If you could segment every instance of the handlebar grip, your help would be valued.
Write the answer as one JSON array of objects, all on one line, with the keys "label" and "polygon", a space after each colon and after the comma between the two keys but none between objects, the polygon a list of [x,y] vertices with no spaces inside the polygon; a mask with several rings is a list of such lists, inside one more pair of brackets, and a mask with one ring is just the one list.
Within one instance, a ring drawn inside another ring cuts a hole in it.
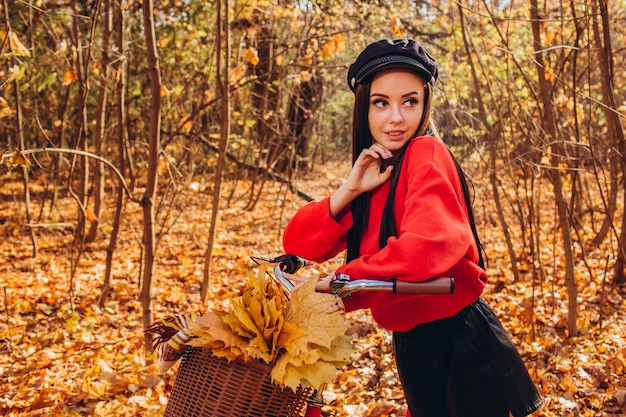
[{"label": "handlebar grip", "polygon": [[295,255],[288,254],[284,254],[269,261],[280,264],[280,269],[285,272],[293,274],[294,273],[306,265],[306,260],[302,259]]},{"label": "handlebar grip", "polygon": [[434,278],[427,281],[419,282],[413,282],[397,280],[394,280],[394,286],[393,291],[394,293],[409,294],[454,294],[454,278]]}]

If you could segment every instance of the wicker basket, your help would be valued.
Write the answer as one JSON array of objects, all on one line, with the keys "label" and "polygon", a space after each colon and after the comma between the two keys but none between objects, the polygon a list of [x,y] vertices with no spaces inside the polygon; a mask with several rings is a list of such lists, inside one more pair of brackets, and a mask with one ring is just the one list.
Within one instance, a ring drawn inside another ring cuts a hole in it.
[{"label": "wicker basket", "polygon": [[229,362],[225,359],[213,356],[210,350],[196,347],[186,349],[182,358],[176,379],[163,417],[301,417],[310,390],[300,388],[295,392],[289,388],[281,388],[271,383],[271,366],[258,362],[247,362],[237,361]]}]

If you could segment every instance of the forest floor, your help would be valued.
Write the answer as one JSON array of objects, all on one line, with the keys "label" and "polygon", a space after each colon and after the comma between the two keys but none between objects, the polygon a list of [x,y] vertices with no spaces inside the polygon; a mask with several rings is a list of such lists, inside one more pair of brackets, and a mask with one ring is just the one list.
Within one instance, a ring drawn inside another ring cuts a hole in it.
[{"label": "forest floor", "polygon": [[[111,290],[102,309],[97,306],[103,285],[107,248],[112,229],[113,193],[109,193],[98,240],[81,248],[73,240],[77,207],[73,199],[60,193],[54,204],[42,198],[44,178],[32,178],[34,230],[39,251],[34,259],[30,233],[26,228],[21,184],[11,172],[0,177],[0,416],[137,416],[154,417],[162,415],[175,379],[177,366],[159,376],[154,365],[146,365],[139,283],[141,268],[142,208],[137,203],[127,202],[113,259]],[[546,256],[556,262],[542,265],[555,277],[532,280],[532,269],[521,263],[522,279],[514,283],[508,271],[504,237],[493,222],[486,222],[479,228],[488,252],[490,280],[484,295],[513,338],[547,404],[536,416],[550,417],[626,415],[626,289],[607,283],[606,247],[589,248],[577,271],[580,336],[567,338],[568,298],[557,255]],[[154,314],[156,318],[171,314],[205,312],[208,305],[200,300],[212,192],[207,184],[200,181],[167,190],[159,200],[159,232],[154,283]],[[211,266],[209,302],[218,302],[239,293],[251,267],[250,256],[274,256],[281,253],[281,233],[289,217],[306,202],[279,184],[267,184],[253,210],[247,210],[250,182],[227,183]],[[355,416],[405,416],[406,409],[392,359],[390,334],[374,324],[367,312],[361,311],[347,315],[354,329],[354,351],[351,364],[343,368],[325,391],[324,417]],[[346,166],[326,164],[299,178],[297,188],[319,199],[338,187]],[[336,259],[313,269],[331,271],[342,259]],[[549,244],[547,251],[559,252]],[[233,195],[227,208],[227,196]]]}]

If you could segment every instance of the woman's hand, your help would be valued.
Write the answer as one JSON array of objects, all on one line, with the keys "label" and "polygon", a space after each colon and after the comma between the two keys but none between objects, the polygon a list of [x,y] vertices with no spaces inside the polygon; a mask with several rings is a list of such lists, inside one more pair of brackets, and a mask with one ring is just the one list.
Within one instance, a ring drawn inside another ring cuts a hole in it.
[{"label": "woman's hand", "polygon": [[[282,272],[283,277],[295,284],[291,292],[295,291],[302,286],[307,282],[312,279],[317,279],[316,277],[306,276],[301,276],[284,272]],[[317,292],[330,293],[330,282],[334,276],[334,273],[318,281],[315,288]]]},{"label": "woman's hand", "polygon": [[316,285],[316,291],[319,292],[330,293],[331,291],[330,287],[330,283],[334,277],[334,274],[330,274],[318,281]]},{"label": "woman's hand", "polygon": [[[394,165],[385,166],[383,162],[393,158],[393,154],[388,150],[378,143],[375,143],[371,146],[363,150],[355,162],[351,171],[345,183],[346,187],[351,191],[359,195],[363,193],[374,189],[390,179]],[[383,165],[386,168],[382,169]]]},{"label": "woman's hand", "polygon": [[371,146],[363,150],[355,162],[347,179],[335,193],[330,197],[330,213],[333,218],[337,218],[338,214],[349,205],[351,201],[360,195],[376,188],[390,179],[393,171],[393,165],[384,166],[383,161],[390,160],[394,157],[391,152],[378,143],[375,143]]}]

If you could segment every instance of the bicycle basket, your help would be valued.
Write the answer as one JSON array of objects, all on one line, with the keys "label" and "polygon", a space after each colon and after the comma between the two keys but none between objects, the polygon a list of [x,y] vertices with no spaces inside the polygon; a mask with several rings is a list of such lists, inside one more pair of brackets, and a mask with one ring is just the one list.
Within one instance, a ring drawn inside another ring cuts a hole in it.
[{"label": "bicycle basket", "polygon": [[282,388],[271,383],[271,366],[260,362],[244,362],[239,360],[231,361],[213,356],[209,349],[195,347],[187,348],[183,355],[170,397],[163,417],[301,417],[311,390],[299,387],[295,393],[290,387]]}]

